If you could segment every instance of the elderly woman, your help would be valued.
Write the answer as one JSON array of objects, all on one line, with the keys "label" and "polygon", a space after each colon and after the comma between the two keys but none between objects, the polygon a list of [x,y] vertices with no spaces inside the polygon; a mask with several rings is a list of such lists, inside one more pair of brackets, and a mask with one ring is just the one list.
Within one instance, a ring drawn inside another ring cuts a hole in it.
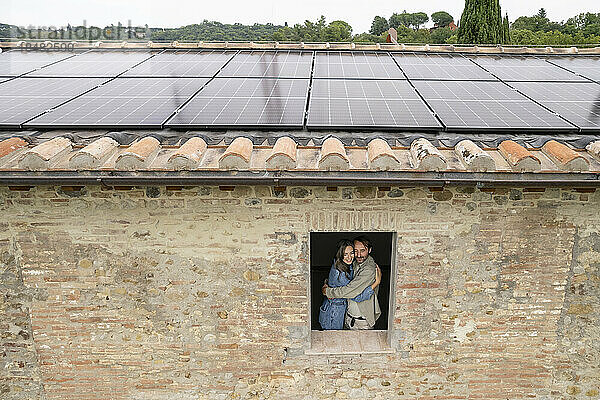
[{"label": "elderly woman", "polygon": [[[327,283],[329,287],[339,287],[348,285],[353,278],[354,247],[352,242],[348,240],[342,240],[339,243],[332,267],[331,267]],[[345,316],[348,305],[347,299],[341,298],[325,298],[320,308],[319,319],[321,327],[325,330],[338,330],[343,329]],[[374,293],[375,288],[378,286],[381,280],[381,272],[377,266],[376,280],[372,285],[365,288],[362,293],[351,300],[359,302],[369,299]]]}]

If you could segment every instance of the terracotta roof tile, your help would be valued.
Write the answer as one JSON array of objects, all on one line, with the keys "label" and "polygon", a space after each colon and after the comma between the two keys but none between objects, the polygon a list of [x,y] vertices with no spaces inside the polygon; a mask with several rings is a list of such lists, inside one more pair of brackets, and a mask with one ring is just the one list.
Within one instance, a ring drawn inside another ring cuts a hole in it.
[{"label": "terracotta roof tile", "polygon": [[432,170],[436,171],[445,170],[447,167],[447,161],[440,151],[425,138],[422,138],[412,141],[410,151],[412,164],[416,169],[423,170]]},{"label": "terracotta roof tile", "polygon": [[17,137],[11,137],[13,138],[6,139],[0,142],[0,159],[11,153],[23,147],[27,146],[27,142],[21,138]]},{"label": "terracotta roof tile", "polygon": [[233,140],[219,160],[219,167],[225,169],[247,169],[249,168],[252,155],[253,145],[252,141],[245,137],[238,137]]},{"label": "terracotta roof tile", "polygon": [[456,145],[455,150],[463,164],[469,169],[475,171],[496,171],[496,165],[492,157],[476,145],[471,140],[463,140]]},{"label": "terracotta roof tile", "polygon": [[125,151],[120,154],[119,155],[116,162],[116,169],[121,170],[136,170],[148,167],[160,149],[160,143],[156,138],[148,136],[134,143]]},{"label": "terracotta roof tile", "polygon": [[596,160],[600,161],[600,141],[596,141],[589,143],[586,147],[587,152],[593,156]]},{"label": "terracotta roof tile", "polygon": [[63,156],[71,152],[72,148],[72,143],[70,139],[63,137],[57,137],[42,143],[26,151],[18,163],[20,167],[27,170],[44,170],[49,168]]},{"label": "terracotta roof tile", "polygon": [[[24,147],[4,157],[1,167],[0,176],[6,178],[12,173],[22,171],[47,171],[51,175],[56,171],[74,171],[70,176],[78,176],[77,171],[86,170],[80,176],[87,176],[91,171],[101,174],[116,170],[131,170],[156,173],[174,177],[181,176],[173,171],[191,171],[202,174],[218,174],[231,169],[254,171],[290,171],[295,176],[304,176],[311,179],[322,179],[318,173],[326,171],[343,171],[341,176],[373,176],[382,170],[392,171],[390,177],[398,173],[409,173],[416,177],[435,171],[444,174],[476,172],[487,172],[500,177],[499,173],[515,175],[540,171],[541,180],[548,173],[567,175],[571,179],[585,171],[600,175],[599,142],[589,144],[587,153],[581,149],[574,150],[555,141],[547,142],[542,149],[526,149],[509,140],[501,142],[497,149],[491,148],[482,149],[469,140],[463,140],[454,147],[437,148],[423,137],[412,140],[410,149],[402,145],[392,146],[380,139],[375,139],[365,144],[353,142],[351,146],[346,146],[337,138],[329,137],[320,145],[318,139],[301,145],[290,137],[281,137],[273,146],[266,142],[260,146],[253,146],[252,141],[245,137],[236,137],[226,149],[222,143],[207,144],[205,139],[194,137],[186,141],[179,147],[163,146],[153,137],[146,137],[128,146],[119,146],[115,140],[107,136],[95,140],[84,148],[74,148],[69,138],[63,137],[40,139],[40,144],[31,148]],[[596,183],[600,180],[587,177],[582,178]],[[38,172],[34,176],[45,176]]]},{"label": "terracotta roof tile", "polygon": [[186,169],[187,170],[195,169],[198,165],[207,148],[206,142],[202,138],[194,137],[185,142],[181,147],[172,153],[169,157],[168,162],[171,167],[178,170]]},{"label": "terracotta roof tile", "polygon": [[550,140],[543,145],[542,150],[560,169],[570,171],[585,171],[589,169],[589,162],[582,156],[569,147],[554,140]]},{"label": "terracotta roof tile", "polygon": [[529,151],[517,143],[511,140],[507,140],[502,142],[501,142],[498,148],[500,152],[514,170],[519,171],[537,171],[541,169],[541,161]]},{"label": "terracotta roof tile", "polygon": [[78,170],[83,169],[93,169],[101,166],[118,146],[118,143],[113,139],[109,137],[104,137],[97,140],[78,151],[73,154],[70,158],[69,164],[71,168]]},{"label": "terracotta roof tile", "polygon": [[319,168],[327,170],[344,170],[350,168],[350,163],[343,144],[338,138],[330,137],[324,141],[321,147],[321,155],[319,161]]},{"label": "terracotta roof tile", "polygon": [[399,162],[397,158],[388,143],[381,139],[374,139],[369,142],[368,147],[368,153],[369,167],[376,170],[385,170],[394,169],[398,166]]},{"label": "terracotta roof tile", "polygon": [[297,153],[297,144],[291,137],[281,137],[276,142],[269,156],[266,160],[266,167],[272,169],[293,169],[296,167]]},{"label": "terracotta roof tile", "polygon": [[[301,42],[291,43],[269,42],[229,42],[225,41],[215,42],[206,41],[196,42],[175,41],[169,42],[132,42],[98,41],[91,45],[88,41],[72,41],[75,49],[121,49],[125,48],[130,49],[279,49],[284,50],[288,49],[323,50],[374,51],[379,50],[386,51],[429,52],[491,54],[504,54],[508,53],[527,54],[600,54],[600,47],[579,48],[575,47],[530,47],[524,46],[518,47],[458,45],[412,44],[394,43],[377,43],[373,44],[361,43],[329,43],[325,42],[317,43],[305,43]],[[16,40],[3,42],[3,46],[10,48],[20,48],[27,41]],[[47,46],[60,45],[59,42],[48,41]]]}]

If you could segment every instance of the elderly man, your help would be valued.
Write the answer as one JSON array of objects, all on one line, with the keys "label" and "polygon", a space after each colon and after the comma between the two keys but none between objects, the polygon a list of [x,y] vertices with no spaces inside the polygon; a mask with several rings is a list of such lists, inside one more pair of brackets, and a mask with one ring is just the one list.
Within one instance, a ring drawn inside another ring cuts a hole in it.
[{"label": "elderly man", "polygon": [[329,298],[344,298],[348,299],[348,306],[345,318],[345,329],[359,330],[362,329],[373,329],[376,321],[379,317],[381,313],[377,297],[378,287],[375,289],[375,293],[367,300],[356,303],[352,299],[364,291],[363,290],[374,282],[376,277],[377,266],[370,254],[372,248],[370,240],[365,236],[360,236],[354,239],[355,258],[353,267],[354,271],[354,277],[348,285],[340,287],[331,288],[326,285],[323,286],[323,294]]}]

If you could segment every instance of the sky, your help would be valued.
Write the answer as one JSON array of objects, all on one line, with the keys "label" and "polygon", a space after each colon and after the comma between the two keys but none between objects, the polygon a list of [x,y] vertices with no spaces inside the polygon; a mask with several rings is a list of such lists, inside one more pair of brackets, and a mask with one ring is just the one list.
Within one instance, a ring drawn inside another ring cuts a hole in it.
[{"label": "sky", "polygon": [[[422,11],[428,14],[441,10],[449,12],[457,21],[464,7],[464,0],[427,0],[418,2],[367,0],[358,1],[346,0],[304,0],[300,1],[246,0],[209,1],[205,0],[144,0],[2,0],[2,10],[0,14],[0,22],[21,26],[51,26],[82,25],[84,21],[86,25],[103,26],[120,23],[126,25],[131,21],[131,26],[176,27],[201,22],[205,19],[229,23],[237,22],[247,24],[270,22],[283,25],[286,21],[290,26],[308,19],[314,22],[321,14],[326,17],[327,21],[344,20],[352,25],[354,34],[368,31],[374,16],[379,15],[388,18],[393,12],[417,12]],[[503,13],[507,12],[512,23],[518,16],[535,14],[544,6],[550,19],[556,21],[561,21],[583,12],[600,13],[600,2],[593,0],[558,1],[554,0],[500,0]]]}]

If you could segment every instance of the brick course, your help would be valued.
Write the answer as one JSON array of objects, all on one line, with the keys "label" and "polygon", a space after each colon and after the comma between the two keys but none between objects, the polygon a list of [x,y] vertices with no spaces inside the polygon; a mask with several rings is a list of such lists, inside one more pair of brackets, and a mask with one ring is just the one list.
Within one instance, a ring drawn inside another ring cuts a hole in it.
[{"label": "brick course", "polygon": [[[0,235],[2,289],[0,323],[3,351],[0,361],[0,399],[323,399],[346,398],[402,399],[592,399],[600,397],[599,336],[600,275],[599,194],[566,189],[547,190],[450,188],[341,188],[331,192],[322,187],[277,188],[237,186],[230,191],[215,187],[169,188],[163,187],[90,188],[35,187],[26,192],[0,188],[2,216]],[[308,344],[309,231],[397,231],[393,354],[317,356],[304,354]]]}]

